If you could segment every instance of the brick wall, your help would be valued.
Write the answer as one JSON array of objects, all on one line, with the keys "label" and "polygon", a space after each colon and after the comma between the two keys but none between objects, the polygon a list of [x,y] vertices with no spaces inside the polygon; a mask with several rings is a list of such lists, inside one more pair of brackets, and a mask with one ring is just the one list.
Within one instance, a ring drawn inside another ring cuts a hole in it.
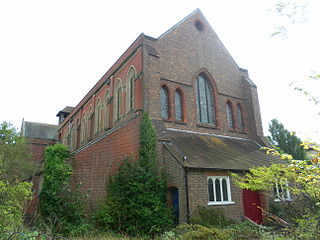
[{"label": "brick wall", "polygon": [[137,113],[134,117],[116,128],[110,130],[99,140],[96,139],[89,143],[81,149],[75,152],[74,167],[74,183],[82,183],[81,188],[82,192],[89,194],[88,203],[89,210],[93,210],[97,208],[106,197],[106,182],[110,176],[116,173],[121,162],[130,155],[136,157],[138,153],[139,143],[139,114]]}]

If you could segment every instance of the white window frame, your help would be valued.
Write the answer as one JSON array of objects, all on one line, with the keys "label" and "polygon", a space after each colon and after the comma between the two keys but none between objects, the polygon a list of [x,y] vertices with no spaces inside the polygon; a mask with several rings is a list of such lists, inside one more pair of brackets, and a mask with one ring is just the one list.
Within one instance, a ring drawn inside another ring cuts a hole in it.
[{"label": "white window frame", "polygon": [[[292,201],[291,195],[290,193],[289,186],[288,182],[285,182],[285,184],[279,183],[278,180],[275,184],[275,188],[274,195],[275,193],[274,200],[275,202]],[[281,187],[282,191],[280,193],[280,189]],[[284,185],[286,186],[283,186]]]},{"label": "white window frame", "polygon": [[[230,177],[228,176],[208,176],[207,178],[207,182],[208,200],[208,205],[227,205],[234,204],[234,201],[232,201],[231,192],[230,181]],[[219,178],[220,186],[221,201],[216,201],[215,188],[215,180]],[[223,197],[222,180],[225,179],[226,181],[227,187],[228,201],[223,201]],[[213,183],[213,189],[214,201],[210,201],[209,191],[209,187],[208,185],[209,179],[211,179]]]}]

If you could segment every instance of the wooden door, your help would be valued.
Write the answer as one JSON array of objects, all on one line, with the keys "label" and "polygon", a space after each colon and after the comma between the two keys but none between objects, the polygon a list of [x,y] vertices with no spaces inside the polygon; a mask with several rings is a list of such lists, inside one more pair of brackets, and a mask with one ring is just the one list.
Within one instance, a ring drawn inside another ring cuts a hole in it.
[{"label": "wooden door", "polygon": [[247,217],[258,224],[262,224],[262,214],[261,209],[257,208],[257,206],[260,206],[261,208],[260,196],[258,192],[244,189],[243,192],[243,199],[244,213],[246,217]]}]

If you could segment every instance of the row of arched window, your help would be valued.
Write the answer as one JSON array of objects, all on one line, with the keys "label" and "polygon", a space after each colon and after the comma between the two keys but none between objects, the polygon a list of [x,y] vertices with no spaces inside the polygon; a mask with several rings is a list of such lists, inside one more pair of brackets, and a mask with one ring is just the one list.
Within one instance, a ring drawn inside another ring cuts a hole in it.
[{"label": "row of arched window", "polygon": [[[216,111],[216,98],[215,100],[216,90],[215,88],[208,79],[205,74],[200,74],[196,79],[194,88],[195,90],[196,110],[197,114],[197,119],[199,123],[210,124],[208,125],[217,126]],[[162,119],[172,119],[170,114],[174,111],[174,119],[178,121],[185,121],[184,117],[185,113],[183,93],[181,89],[177,88],[174,93],[174,97],[173,106],[174,110],[171,111],[169,88],[165,85],[160,88],[160,115]],[[228,128],[230,129],[234,129],[238,128],[239,131],[244,131],[243,117],[242,108],[239,102],[237,105],[235,111],[232,103],[229,100],[226,104],[226,113]]]},{"label": "row of arched window", "polygon": [[[134,81],[136,77],[136,73],[135,69],[132,65],[127,72],[127,80],[124,84],[119,77],[116,81],[114,89],[114,96],[115,97],[111,98],[111,90],[107,89],[105,96],[102,98],[97,98],[95,106],[96,107],[90,106],[88,111],[82,113],[81,121],[79,117],[75,122],[70,121],[68,127],[68,131],[67,136],[64,140],[67,145],[72,149],[76,149],[78,147],[82,144],[92,139],[97,135],[103,131],[112,127],[111,125],[121,119],[122,116],[134,109]],[[110,115],[111,111],[111,104],[113,104],[113,117]]]}]

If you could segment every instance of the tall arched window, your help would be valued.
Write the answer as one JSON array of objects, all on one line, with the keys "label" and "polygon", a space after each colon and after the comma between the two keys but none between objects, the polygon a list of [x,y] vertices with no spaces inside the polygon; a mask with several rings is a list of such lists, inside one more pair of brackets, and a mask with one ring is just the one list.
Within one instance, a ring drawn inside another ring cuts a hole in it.
[{"label": "tall arched window", "polygon": [[120,119],[121,115],[122,96],[122,86],[121,79],[118,79],[115,90],[115,121]]},{"label": "tall arched window", "polygon": [[128,86],[127,99],[127,110],[128,112],[132,110],[134,107],[134,81],[136,73],[134,67],[130,67],[129,72],[128,70],[127,82]]},{"label": "tall arched window", "polygon": [[92,139],[93,125],[94,125],[93,120],[94,113],[93,108],[94,107],[90,106],[89,115],[87,117],[88,121],[87,119],[87,140],[91,140]]},{"label": "tall arched window", "polygon": [[241,131],[245,130],[244,129],[243,121],[242,116],[242,110],[240,104],[237,104],[237,119],[238,129]]},{"label": "tall arched window", "polygon": [[179,121],[182,121],[183,119],[183,100],[181,90],[177,89],[175,92],[175,119]]},{"label": "tall arched window", "polygon": [[161,110],[160,108],[161,114],[161,118],[165,119],[169,119],[169,94],[168,90],[166,86],[162,86],[160,90],[160,104]]},{"label": "tall arched window", "polygon": [[232,129],[235,128],[234,122],[233,111],[232,105],[231,102],[227,102],[226,105],[226,112],[227,118],[228,128]]},{"label": "tall arched window", "polygon": [[197,111],[198,121],[202,123],[204,123],[215,124],[215,114],[214,103],[212,87],[210,83],[206,78],[204,75],[199,75],[196,81],[195,90],[196,88],[196,101]]},{"label": "tall arched window", "polygon": [[95,115],[95,124],[94,129],[95,129],[94,133],[97,134],[100,130],[99,126],[100,124],[100,99],[98,99],[96,104]]},{"label": "tall arched window", "polygon": [[105,114],[104,119],[105,117],[104,124],[104,128],[106,129],[110,128],[110,103],[111,99],[110,94],[110,90],[108,89],[106,93],[105,100]]},{"label": "tall arched window", "polygon": [[87,133],[86,127],[87,123],[86,119],[87,120],[86,114],[85,112],[82,116],[81,125],[81,143],[84,143],[86,139],[86,131]]}]

